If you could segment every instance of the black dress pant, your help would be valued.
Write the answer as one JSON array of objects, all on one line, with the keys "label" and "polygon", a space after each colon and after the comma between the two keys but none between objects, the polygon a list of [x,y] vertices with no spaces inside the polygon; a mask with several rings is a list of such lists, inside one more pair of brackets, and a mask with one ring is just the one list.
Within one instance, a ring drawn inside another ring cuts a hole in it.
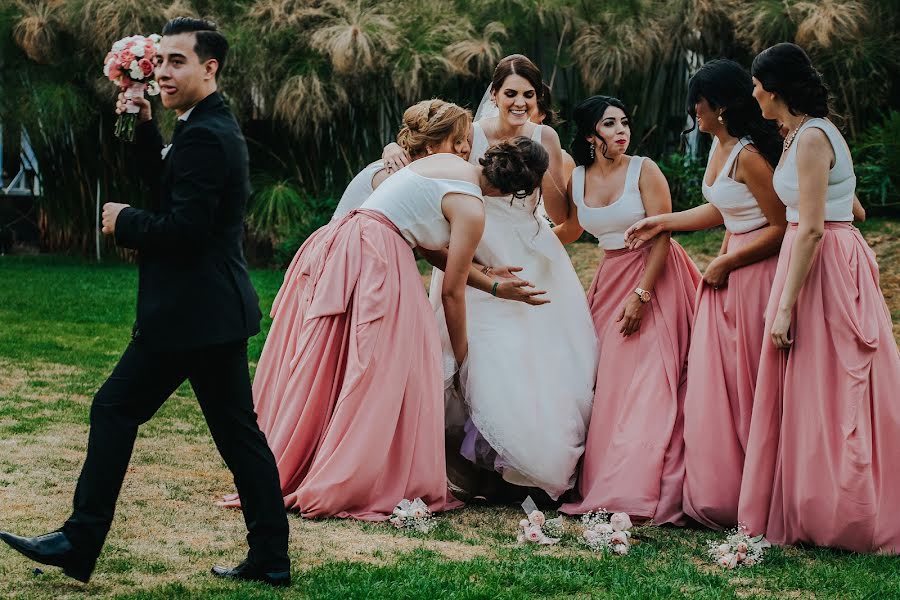
[{"label": "black dress pant", "polygon": [[139,425],[149,420],[176,389],[186,380],[190,381],[219,452],[233,475],[236,488],[240,495],[250,548],[248,560],[271,571],[289,568],[287,548],[289,531],[275,459],[257,423],[248,369],[246,340],[176,352],[156,352],[144,347],[139,338],[130,343],[111,375],[95,396],[91,409],[87,456],[75,491],[73,512],[62,530],[82,555],[94,561],[99,554],[112,523],[117,500],[131,456]]}]

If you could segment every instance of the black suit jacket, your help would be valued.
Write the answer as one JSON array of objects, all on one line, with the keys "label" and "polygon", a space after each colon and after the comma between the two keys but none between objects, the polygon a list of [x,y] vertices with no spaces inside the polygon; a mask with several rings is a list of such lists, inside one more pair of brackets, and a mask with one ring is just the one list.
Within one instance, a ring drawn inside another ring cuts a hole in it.
[{"label": "black suit jacket", "polygon": [[245,208],[250,192],[247,146],[237,122],[217,92],[198,103],[178,132],[165,158],[160,157],[164,142],[153,120],[137,127],[135,148],[145,172],[158,179],[159,200],[153,211],[129,207],[122,210],[116,222],[115,237],[117,245],[138,250],[139,276],[135,338],[157,350],[187,349],[247,339],[259,332],[260,313],[257,296],[250,280],[242,246]]}]

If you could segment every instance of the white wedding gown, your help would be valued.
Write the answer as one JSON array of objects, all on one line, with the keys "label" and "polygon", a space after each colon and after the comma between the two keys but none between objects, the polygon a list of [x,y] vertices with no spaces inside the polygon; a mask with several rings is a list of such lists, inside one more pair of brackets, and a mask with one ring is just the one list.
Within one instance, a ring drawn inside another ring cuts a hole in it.
[{"label": "white wedding gown", "polygon": [[[462,454],[476,463],[500,472],[505,480],[516,485],[540,487],[555,499],[574,485],[576,467],[583,452],[588,422],[591,412],[598,357],[595,331],[584,292],[566,251],[545,220],[536,214],[537,194],[523,200],[485,197],[486,223],[483,237],[476,252],[476,261],[485,265],[523,266],[520,276],[547,293],[551,303],[537,306],[501,299],[468,287],[466,299],[469,353],[460,372],[461,389],[449,384],[457,365],[450,345],[440,297],[443,273],[435,268],[432,275],[430,295],[443,338],[448,429],[467,427]],[[479,122],[475,124],[470,162],[477,164],[489,144]],[[532,139],[540,141],[542,125],[537,127]]]}]

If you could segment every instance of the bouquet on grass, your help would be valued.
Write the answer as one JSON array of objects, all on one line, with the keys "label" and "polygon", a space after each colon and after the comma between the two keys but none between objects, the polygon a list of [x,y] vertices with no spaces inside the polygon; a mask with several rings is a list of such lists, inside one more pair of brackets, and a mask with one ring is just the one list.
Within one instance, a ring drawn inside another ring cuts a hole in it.
[{"label": "bouquet on grass", "polygon": [[750,536],[745,527],[739,526],[737,528],[729,531],[726,538],[723,542],[709,541],[707,553],[716,564],[728,570],[743,567],[751,567],[762,562],[764,551],[772,545],[761,535],[757,536]]},{"label": "bouquet on grass", "polygon": [[406,499],[402,499],[395,508],[389,522],[397,528],[411,530],[426,534],[431,532],[437,525],[431,511],[421,498],[416,498],[412,501]]},{"label": "bouquet on grass", "polygon": [[118,116],[115,128],[116,136],[128,142],[134,141],[134,133],[139,107],[128,101],[143,96],[145,92],[152,96],[159,94],[159,87],[154,78],[155,58],[159,50],[160,35],[152,34],[147,37],[137,35],[124,38],[114,43],[104,61],[103,74],[123,92],[126,100],[125,112]]},{"label": "bouquet on grass", "polygon": [[521,506],[528,517],[520,520],[517,540],[518,544],[532,543],[542,545],[553,545],[559,542],[564,532],[564,527],[561,516],[554,519],[547,520],[543,512],[539,511],[532,498],[528,496]]},{"label": "bouquet on grass", "polygon": [[585,545],[595,552],[610,551],[620,555],[627,554],[633,543],[631,539],[632,535],[631,531],[632,523],[628,514],[623,512],[611,513],[601,508],[601,509],[582,515],[581,520],[584,527],[583,536]]}]

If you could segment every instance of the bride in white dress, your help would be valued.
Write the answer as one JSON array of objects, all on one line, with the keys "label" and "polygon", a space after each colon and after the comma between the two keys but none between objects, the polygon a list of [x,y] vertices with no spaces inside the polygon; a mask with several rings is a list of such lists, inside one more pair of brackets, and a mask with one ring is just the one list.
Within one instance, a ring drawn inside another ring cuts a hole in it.
[{"label": "bride in white dress", "polygon": [[[574,485],[576,467],[583,452],[587,426],[591,411],[597,362],[597,344],[585,294],[565,250],[544,219],[537,215],[539,194],[492,203],[486,210],[485,230],[475,256],[482,265],[521,265],[521,277],[547,293],[551,303],[531,307],[467,289],[468,356],[459,373],[459,385],[447,388],[447,437],[459,452],[476,465],[499,472],[506,481],[516,485],[541,488],[554,500]],[[567,214],[560,142],[555,130],[528,121],[543,87],[539,70],[526,56],[512,55],[499,62],[489,91],[497,116],[476,115],[470,161],[476,164],[490,145],[521,134],[541,143],[550,154],[550,166],[541,188],[548,215],[556,222],[565,222]],[[449,342],[440,301],[442,271],[433,270],[430,293],[444,340],[445,377],[450,381],[457,368]],[[457,469],[447,467],[452,484],[476,496],[484,492],[466,485]],[[399,158],[389,148],[385,154],[386,164]]]}]

